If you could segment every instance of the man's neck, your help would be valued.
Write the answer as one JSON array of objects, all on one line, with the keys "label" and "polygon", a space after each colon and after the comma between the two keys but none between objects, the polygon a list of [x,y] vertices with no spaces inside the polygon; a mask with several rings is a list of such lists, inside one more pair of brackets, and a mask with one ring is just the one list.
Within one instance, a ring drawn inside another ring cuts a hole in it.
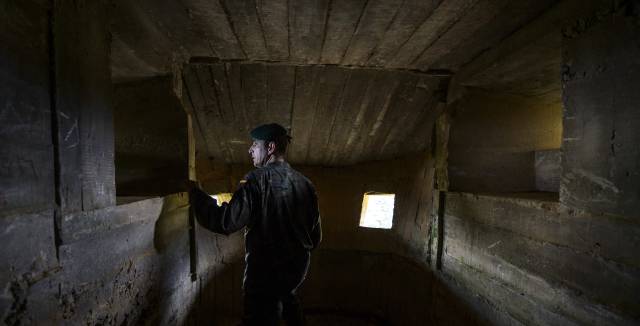
[{"label": "man's neck", "polygon": [[262,165],[263,167],[273,163],[280,163],[285,162],[284,156],[282,155],[271,155],[266,162]]}]

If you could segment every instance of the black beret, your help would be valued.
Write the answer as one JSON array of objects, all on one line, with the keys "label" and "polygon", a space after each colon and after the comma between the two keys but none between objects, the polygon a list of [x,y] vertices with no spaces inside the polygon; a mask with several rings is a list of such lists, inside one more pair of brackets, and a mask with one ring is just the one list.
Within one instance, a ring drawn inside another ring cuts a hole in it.
[{"label": "black beret", "polygon": [[286,136],[289,140],[291,137],[287,135],[286,129],[282,126],[276,123],[271,123],[269,124],[264,124],[257,127],[253,129],[250,133],[251,137],[254,139],[268,141],[273,141],[282,136]]}]

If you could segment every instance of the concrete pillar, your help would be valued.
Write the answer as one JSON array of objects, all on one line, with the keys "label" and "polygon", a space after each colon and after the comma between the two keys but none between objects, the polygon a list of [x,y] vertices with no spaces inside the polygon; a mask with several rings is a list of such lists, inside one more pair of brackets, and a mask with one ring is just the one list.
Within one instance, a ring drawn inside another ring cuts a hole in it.
[{"label": "concrete pillar", "polygon": [[561,202],[568,206],[596,212],[637,217],[640,210],[640,22],[637,3],[630,1],[613,13],[582,22],[566,33],[563,45],[563,99],[564,103],[563,130],[563,168],[560,195]]},{"label": "concrete pillar", "polygon": [[59,251],[61,215],[113,205],[115,201],[113,145],[113,128],[110,98],[111,87],[109,61],[110,43],[108,31],[107,3],[103,1],[30,0],[2,3],[0,13],[0,127],[0,241],[3,245],[0,254],[4,267],[0,273],[0,285],[5,291],[0,297],[0,314],[5,324],[60,324],[65,299],[60,298],[62,271],[61,255]]},{"label": "concrete pillar", "polygon": [[0,137],[0,205],[0,216],[13,215],[17,213],[41,211],[54,208],[54,173],[51,120],[50,93],[49,25],[47,4],[25,1],[18,1],[4,6],[0,13],[0,38],[2,42],[0,53]]},{"label": "concrete pillar", "polygon": [[55,102],[57,137],[57,148],[59,175],[58,191],[61,209],[63,213],[100,208],[115,205],[115,183],[113,118],[111,98],[110,47],[110,35],[108,29],[108,6],[105,1],[80,2],[67,0],[56,0],[54,8],[53,35],[55,55]]}]

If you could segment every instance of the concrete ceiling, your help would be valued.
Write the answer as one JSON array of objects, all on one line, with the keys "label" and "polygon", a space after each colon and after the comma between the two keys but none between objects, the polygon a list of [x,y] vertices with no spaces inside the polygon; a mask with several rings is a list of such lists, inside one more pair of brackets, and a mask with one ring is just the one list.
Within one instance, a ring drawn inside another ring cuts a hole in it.
[{"label": "concrete ceiling", "polygon": [[200,153],[225,162],[246,162],[247,132],[250,127],[262,122],[277,121],[291,129],[294,140],[289,158],[296,163],[334,165],[389,158],[427,148],[438,101],[444,100],[449,76],[461,85],[531,96],[560,91],[560,22],[567,12],[580,7],[580,1],[528,0],[232,0],[116,0],[113,8],[112,77],[115,82],[169,74],[184,66],[183,80],[200,129]]},{"label": "concrete ceiling", "polygon": [[426,72],[435,71],[453,72],[539,16],[558,1],[550,0],[347,0],[141,0],[137,1],[115,0],[113,19],[113,79],[150,76],[169,72],[172,64],[186,62],[193,58],[214,58],[225,60],[270,61],[309,64],[328,64],[417,70]]},{"label": "concrete ceiling", "polygon": [[365,161],[388,159],[412,152],[422,151],[428,146],[433,123],[441,106],[448,78],[431,76],[404,71],[365,68],[353,69],[337,66],[314,65],[298,66],[279,64],[249,63],[219,63],[215,64],[189,64],[183,74],[187,102],[193,109],[197,129],[202,136],[199,151],[212,158],[229,162],[246,162],[250,143],[249,130],[262,123],[277,122],[289,129],[293,138],[288,159],[295,163],[326,165],[342,165]]}]

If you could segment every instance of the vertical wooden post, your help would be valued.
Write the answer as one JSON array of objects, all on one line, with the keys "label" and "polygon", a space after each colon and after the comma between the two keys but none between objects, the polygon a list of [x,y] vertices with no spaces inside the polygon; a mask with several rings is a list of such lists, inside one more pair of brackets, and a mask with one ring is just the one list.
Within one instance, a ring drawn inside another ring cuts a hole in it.
[{"label": "vertical wooden post", "polygon": [[[197,280],[197,258],[196,233],[196,225],[194,208],[191,204],[189,207],[189,237],[190,259],[190,276],[192,282]],[[188,128],[188,172],[189,180],[196,181],[195,158],[195,140],[193,128],[193,120],[191,114],[187,114]]]},{"label": "vertical wooden post", "polygon": [[433,206],[430,239],[430,246],[429,250],[430,254],[430,261],[435,263],[435,267],[438,271],[442,269],[442,259],[444,243],[444,237],[446,201],[446,195],[449,187],[448,176],[448,164],[447,166],[450,122],[449,110],[453,107],[450,103],[447,108],[443,102],[440,105],[442,112],[437,119],[435,124],[432,154],[435,158],[435,169]]},{"label": "vertical wooden post", "polygon": [[[183,67],[177,64],[172,65],[173,75],[173,91],[180,101],[187,116],[188,154],[188,177],[190,181],[197,182],[196,167],[196,149],[194,125],[193,109],[183,98]],[[190,202],[188,220],[189,232],[190,276],[192,282],[197,281],[197,259],[198,255],[197,251],[196,230],[196,222],[194,210]]]}]

